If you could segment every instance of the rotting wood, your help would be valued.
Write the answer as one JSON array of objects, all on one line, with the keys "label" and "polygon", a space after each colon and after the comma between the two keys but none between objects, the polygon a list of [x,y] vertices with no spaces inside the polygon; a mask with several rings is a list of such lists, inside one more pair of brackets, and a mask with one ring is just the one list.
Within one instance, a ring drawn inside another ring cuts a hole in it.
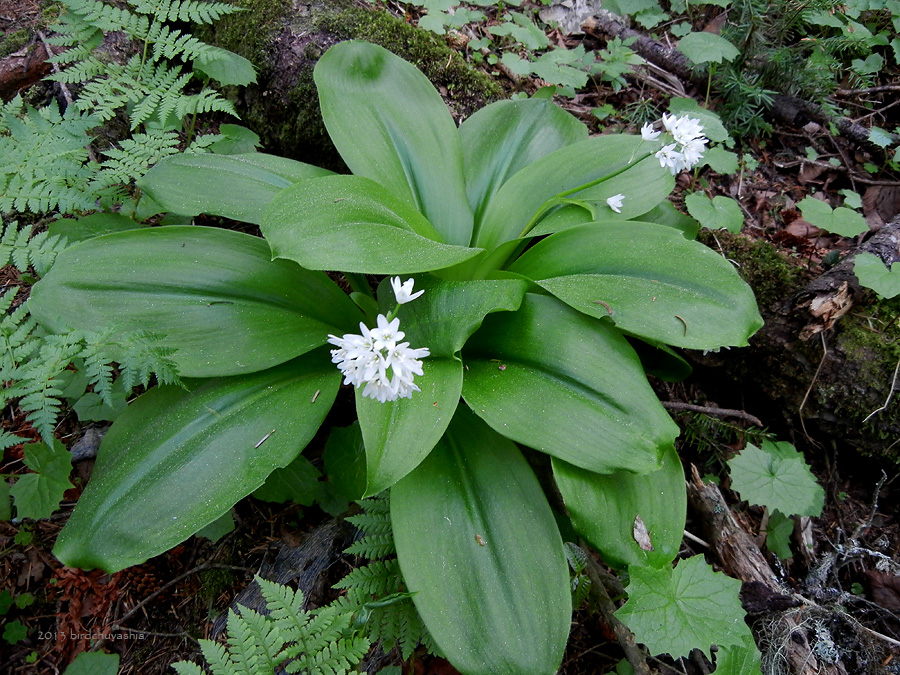
[{"label": "rotting wood", "polygon": [[[875,297],[860,285],[853,271],[853,260],[859,252],[873,253],[888,265],[900,260],[900,215],[892,219],[833,267],[805,284],[778,291],[781,295],[775,299],[767,291],[759,305],[765,324],[743,349],[706,354],[691,352],[686,354],[695,366],[695,380],[701,382],[711,399],[724,404],[739,389],[741,400],[747,400],[756,411],[769,407],[794,429],[805,428],[809,436],[820,444],[855,449],[864,454],[900,461],[900,454],[891,445],[900,435],[900,406],[895,395],[887,407],[883,406],[891,388],[898,358],[891,344],[897,332],[884,321],[870,325],[859,301]],[[717,234],[727,257],[739,260],[739,271],[757,291],[773,276],[772,263],[754,257],[756,248],[769,244]],[[769,425],[780,421],[769,416],[760,416]],[[828,350],[823,359],[823,338]]]},{"label": "rotting wood", "polygon": [[707,538],[726,573],[745,583],[742,600],[746,609],[776,621],[783,634],[791,636],[776,648],[783,650],[783,657],[793,675],[843,675],[847,672],[840,662],[832,664],[816,658],[804,627],[803,607],[797,608],[798,598],[784,592],[775,574],[751,536],[735,517],[717,486],[703,483],[696,467],[691,465],[691,477],[687,482],[688,497],[692,507],[701,519]]},{"label": "rotting wood", "polygon": [[47,62],[48,55],[45,47],[41,44],[27,46],[9,55],[0,59],[0,99],[7,102],[13,99],[19,92],[37,82],[51,71],[51,64]]}]

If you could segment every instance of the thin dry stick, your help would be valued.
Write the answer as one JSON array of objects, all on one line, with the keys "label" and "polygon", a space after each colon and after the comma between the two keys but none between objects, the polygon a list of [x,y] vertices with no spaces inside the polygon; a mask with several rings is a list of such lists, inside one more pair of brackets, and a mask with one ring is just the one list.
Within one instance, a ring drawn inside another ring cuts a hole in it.
[{"label": "thin dry stick", "polygon": [[873,497],[868,517],[865,521],[858,526],[851,537],[851,541],[856,542],[863,532],[870,528],[877,512],[880,493],[887,479],[887,474],[882,468],[882,475],[877,483],[873,492]]},{"label": "thin dry stick", "polygon": [[900,360],[899,358],[893,374],[891,385],[886,401],[882,406],[871,413],[863,420],[863,424],[867,422],[876,414],[885,410],[888,406],[895,390],[898,371],[900,371]]},{"label": "thin dry stick", "polygon": [[703,406],[675,401],[662,402],[663,407],[669,410],[697,412],[707,414],[718,417],[732,417],[745,420],[758,427],[764,428],[765,426],[760,419],[744,411],[735,409],[725,409],[714,407]]},{"label": "thin dry stick", "polygon": [[827,356],[828,352],[825,340],[824,333],[820,333],[823,349],[823,354],[816,370],[813,378],[806,392],[798,410],[798,414],[804,434],[807,440],[817,446],[819,445],[809,435],[806,429],[802,412]]},{"label": "thin dry stick", "polygon": [[121,623],[132,616],[147,604],[167,589],[186,578],[196,573],[209,569],[221,569],[249,573],[253,571],[249,568],[215,563],[204,563],[189,570],[174,578],[162,586],[136,605],[117,621],[113,628],[117,629],[121,627]]},{"label": "thin dry stick", "polygon": [[582,547],[586,555],[588,577],[591,581],[590,593],[596,602],[602,616],[615,635],[628,661],[636,675],[652,675],[644,653],[637,645],[633,634],[615,615],[615,607],[602,581],[602,570],[587,550]]}]

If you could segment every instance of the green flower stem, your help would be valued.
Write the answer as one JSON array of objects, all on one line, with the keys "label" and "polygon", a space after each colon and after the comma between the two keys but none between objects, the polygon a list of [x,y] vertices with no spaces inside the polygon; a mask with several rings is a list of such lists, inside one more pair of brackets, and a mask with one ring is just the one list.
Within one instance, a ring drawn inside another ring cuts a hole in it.
[{"label": "green flower stem", "polygon": [[[623,173],[630,168],[635,163],[630,161],[627,165],[611,173],[577,187],[561,192],[545,201],[534,214],[518,237],[524,237],[539,223],[542,218],[548,214],[550,210],[564,202],[566,197],[607,181]],[[637,160],[638,163],[652,154],[648,152],[640,156]]]}]

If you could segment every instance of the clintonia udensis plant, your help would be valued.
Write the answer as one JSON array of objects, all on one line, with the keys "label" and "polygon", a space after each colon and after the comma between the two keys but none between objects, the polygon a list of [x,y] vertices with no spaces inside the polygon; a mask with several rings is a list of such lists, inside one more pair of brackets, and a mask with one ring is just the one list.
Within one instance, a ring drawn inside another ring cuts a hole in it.
[{"label": "clintonia udensis plant", "polygon": [[[354,387],[364,466],[356,498],[391,489],[391,517],[402,576],[430,633],[461,673],[553,673],[561,661],[571,618],[569,579],[557,517],[528,460],[546,454],[572,526],[614,566],[671,564],[679,549],[685,518],[684,481],[673,443],[678,430],[652,391],[645,373],[677,378],[688,368],[671,347],[703,350],[742,345],[762,323],[751,291],[726,259],[691,239],[689,223],[666,202],[676,174],[700,159],[706,143],[696,119],[666,117],[661,128],[589,138],[585,125],[544,98],[493,103],[456,127],[439,94],[416,68],[383,49],[360,41],[332,46],[314,72],[325,124],[352,175],[337,175],[311,165],[263,154],[177,156],[161,161],[138,186],[171,214],[215,214],[259,225],[265,239],[222,228],[165,225],[111,234],[71,246],[34,288],[30,310],[51,331],[107,325],[157,332],[172,349],[185,387],[157,386],[132,402],[103,440],[92,478],[54,549],[66,565],[115,571],[157,555],[213,521],[302,451],[319,429],[343,382]],[[652,547],[634,540],[637,517],[650,533]],[[354,290],[347,295],[324,272],[341,272]],[[384,276],[375,293],[368,283]]]}]

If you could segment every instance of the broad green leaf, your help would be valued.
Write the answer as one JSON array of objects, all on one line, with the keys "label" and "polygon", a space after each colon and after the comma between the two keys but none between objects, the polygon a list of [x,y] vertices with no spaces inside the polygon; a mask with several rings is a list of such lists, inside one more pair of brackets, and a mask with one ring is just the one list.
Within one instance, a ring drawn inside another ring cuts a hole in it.
[{"label": "broad green leaf", "polygon": [[[454,281],[441,281],[427,274],[415,278],[414,291],[423,290],[424,294],[418,300],[401,305],[398,313],[405,338],[413,348],[428,347],[432,357],[438,356],[454,358],[471,335],[481,326],[484,319],[490,313],[501,311],[514,311],[518,309],[527,290],[528,282],[521,279]],[[396,304],[389,280],[385,278],[378,287],[378,297],[382,313],[387,314]]]},{"label": "broad green leaf", "polygon": [[868,141],[881,148],[885,148],[895,143],[894,137],[888,132],[878,127],[869,128]]},{"label": "broad green leaf", "polygon": [[434,226],[445,243],[462,246],[470,245],[473,220],[465,190],[462,167],[462,154],[458,132],[442,98],[423,74],[410,64],[379,46],[359,41],[346,41],[332,46],[315,66],[314,75],[324,122],[334,144],[353,173],[379,182],[390,192],[414,205]]},{"label": "broad green leaf", "polygon": [[[554,476],[575,527],[604,557],[607,562],[618,567],[633,565],[667,566],[677,557],[683,537],[687,503],[683,468],[673,446],[663,450],[661,467],[656,471],[648,473],[617,472],[607,475],[592,473],[553,458]],[[649,543],[642,537],[642,533],[649,537]]]},{"label": "broad green leaf", "polygon": [[677,116],[686,114],[693,118],[698,119],[703,127],[704,134],[711,142],[726,142],[730,137],[728,133],[717,114],[701,107],[694,98],[677,97],[670,99],[669,112]]},{"label": "broad green leaf", "polygon": [[224,536],[235,529],[235,523],[231,509],[229,509],[218,518],[205,526],[196,532],[194,536],[208,539],[212,542],[216,542]]},{"label": "broad green leaf", "polygon": [[855,255],[853,272],[859,280],[860,284],[875,291],[880,296],[884,298],[892,298],[900,294],[900,263],[893,262],[889,270],[880,257],[870,253],[863,252]]},{"label": "broad green leaf", "polygon": [[423,375],[416,377],[415,383],[422,391],[413,392],[411,399],[402,398],[392,402],[382,403],[362,396],[361,390],[356,389],[356,407],[366,451],[366,487],[364,497],[372,496],[391,486],[410,472],[426,457],[443,434],[451,420],[459,402],[463,379],[463,365],[457,360],[442,358],[425,358],[423,362]]},{"label": "broad green leaf", "polygon": [[716,655],[716,675],[761,675],[761,656],[751,633],[744,635],[742,645],[735,645],[721,646]]},{"label": "broad green leaf", "polygon": [[362,498],[366,487],[366,460],[363,440],[359,422],[355,420],[349,427],[332,427],[325,445],[323,459],[326,472],[336,492],[349,501],[356,501]]},{"label": "broad green leaf", "polygon": [[120,658],[118,654],[110,654],[99,652],[82,652],[76,656],[75,660],[66,668],[64,675],[114,675],[118,672],[119,660]]},{"label": "broad green leaf", "polygon": [[519,311],[488,316],[480,330],[470,339],[463,351],[464,372],[463,396],[473,411],[503,436],[597,473],[608,473],[622,469],[647,472],[659,469],[659,452],[672,443],[678,431],[647,382],[638,357],[619,332],[608,323],[579,314],[552,297],[527,294]]},{"label": "broad green leaf", "polygon": [[701,649],[710,658],[710,645],[727,646],[740,646],[750,631],[744,621],[745,614],[739,599],[741,582],[713,570],[700,555],[679,562],[675,569],[634,566],[629,568],[630,582],[626,590],[630,599],[615,614],[634,633],[636,642],[644,643],[652,654],[666,653],[676,659],[688,655],[693,648]]},{"label": "broad green leaf", "polygon": [[491,198],[509,178],[529,164],[558,149],[587,138],[587,127],[576,118],[547,100],[531,99],[522,101],[499,101],[479,110],[463,122],[459,129],[462,147],[468,198],[475,215],[476,231]]},{"label": "broad green leaf", "polygon": [[256,70],[252,63],[244,57],[225,49],[211,45],[206,45],[202,57],[193,62],[194,69],[217,81],[224,86],[230,85],[245,86],[256,82]]},{"label": "broad green leaf", "polygon": [[790,517],[785,515],[779,511],[775,510],[770,512],[766,532],[766,545],[769,550],[783,560],[792,557],[792,552],[790,548],[790,537],[793,532],[794,526],[794,522]]},{"label": "broad green leaf", "polygon": [[505,20],[498,25],[491,26],[487,29],[493,35],[510,37],[524,46],[526,50],[535,51],[547,48],[550,44],[549,39],[543,29],[539,28],[532,19],[519,12],[509,12],[508,16],[513,20]]},{"label": "broad green leaf", "polygon": [[1,639],[10,644],[16,644],[26,639],[28,630],[26,626],[17,620],[12,621],[8,621],[4,624]]},{"label": "broad green leaf", "polygon": [[728,40],[713,33],[702,31],[700,32],[692,32],[680,39],[676,48],[695,64],[701,64],[711,62],[719,63],[732,61],[740,55],[740,51]]},{"label": "broad green leaf", "polygon": [[744,220],[743,214],[737,202],[729,197],[717,196],[711,199],[702,192],[695,192],[685,197],[685,205],[690,215],[697,219],[703,227],[714,230],[723,228],[734,234],[740,233]]},{"label": "broad green leaf", "polygon": [[[512,176],[498,191],[491,200],[484,214],[474,245],[489,249],[520,236],[531,220],[546,201],[564,192],[571,191],[590,182],[625,171],[642,158],[640,136],[606,135],[571,144],[553,152],[533,162]],[[568,196],[577,200],[580,195],[576,192]],[[633,154],[635,162],[628,163]]]},{"label": "broad green leaf", "polygon": [[172,226],[137,230],[98,237],[69,248],[59,256],[50,272],[34,287],[29,304],[35,318],[54,333],[75,329],[95,330],[110,326],[126,331],[147,331],[164,335],[163,343],[178,350],[172,357],[184,377],[228,375],[256,371],[281,363],[325,343],[328,334],[353,331],[362,315],[344,293],[322,273],[308,271],[289,261],[272,261],[264,239],[216,228]]},{"label": "broad green leaf", "polygon": [[[12,519],[12,508],[10,490],[10,486],[6,479],[7,478],[0,478],[0,521],[8,521]],[[4,612],[0,611],[0,615],[4,615]]]},{"label": "broad green leaf", "polygon": [[775,443],[764,441],[761,449],[749,443],[741,453],[728,461],[732,482],[732,488],[745,500],[753,504],[765,506],[770,510],[777,510],[787,515],[819,516],[824,504],[824,491],[812,474],[801,453],[797,451],[788,443]]},{"label": "broad green leaf", "polygon": [[704,154],[702,162],[709,166],[714,171],[722,175],[735,173],[739,170],[740,166],[737,153],[726,150],[720,146],[715,146],[706,150]]},{"label": "broad green leaf", "polygon": [[90,482],[58,539],[53,553],[66,565],[88,569],[99,567],[111,573],[142,562],[174,546],[220,516],[236,502],[259,487],[274,469],[288,465],[303,449],[320,426],[336,396],[340,377],[321,350],[259,373],[189,383],[189,390],[173,387],[155,387],[132,403],[104,437]]},{"label": "broad green leaf", "polygon": [[331,175],[330,171],[289,159],[261,153],[252,152],[244,154],[225,155],[219,154],[179,154],[164,158],[137,182],[138,187],[164,209],[176,213],[191,216],[203,213],[227,217],[235,220],[259,224],[263,211],[278,192],[297,181]]},{"label": "broad green leaf", "polygon": [[321,492],[320,473],[305,456],[300,455],[285,467],[276,469],[267,477],[265,483],[251,494],[256,498],[266,501],[280,503],[291,502],[305,506],[311,506]]},{"label": "broad green leaf", "polygon": [[809,195],[797,204],[805,220],[815,226],[832,233],[847,237],[854,237],[870,229],[861,214],[844,207],[839,207],[833,210],[828,204]]},{"label": "broad green leaf", "polygon": [[52,448],[43,442],[24,445],[24,464],[35,473],[21,474],[9,490],[15,505],[17,519],[28,518],[36,520],[49,517],[57,510],[65,492],[73,486],[69,479],[72,467],[70,454],[61,442],[54,440]]},{"label": "broad green leaf", "polygon": [[653,341],[693,349],[709,349],[732,345],[743,346],[762,323],[752,291],[726,259],[699,243],[686,240],[675,228],[634,222],[600,228],[588,224],[559,232],[538,243],[510,266],[510,270],[535,280],[544,288],[581,312],[599,318],[610,317],[620,329]]},{"label": "broad green leaf", "polygon": [[446,434],[426,460],[391,490],[391,521],[402,576],[429,631],[450,662],[464,675],[554,673],[559,666],[568,636],[571,608],[568,571],[563,545],[552,513],[534,473],[515,445],[491,430],[461,405]]},{"label": "broad green leaf", "polygon": [[147,226],[136,222],[132,219],[117,213],[101,213],[92,214],[78,218],[61,218],[51,223],[48,227],[50,234],[64,236],[70,245],[90,238],[116,232],[142,228]]},{"label": "broad green leaf", "polygon": [[222,138],[209,146],[210,151],[218,154],[229,155],[235,155],[253,153],[257,152],[257,148],[262,145],[260,137],[248,128],[234,124],[220,124],[218,131]]},{"label": "broad green leaf", "polygon": [[376,182],[359,176],[333,176],[300,182],[284,190],[272,200],[262,217],[262,232],[270,244],[274,257],[290,259],[309,269],[388,274],[419,272],[448,267],[478,255],[481,250],[440,243],[438,234],[427,220],[408,202],[398,198]]}]

